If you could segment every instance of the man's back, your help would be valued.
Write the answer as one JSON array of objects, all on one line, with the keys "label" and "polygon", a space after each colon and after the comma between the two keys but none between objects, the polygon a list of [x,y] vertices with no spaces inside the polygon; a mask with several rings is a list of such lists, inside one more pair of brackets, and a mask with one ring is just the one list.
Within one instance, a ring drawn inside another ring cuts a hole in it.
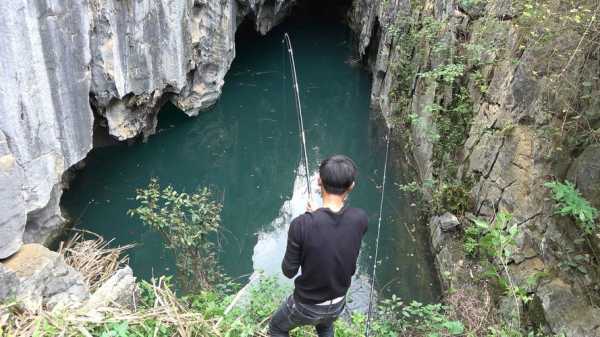
[{"label": "man's back", "polygon": [[301,303],[314,304],[337,298],[345,295],[350,285],[351,279],[356,270],[356,265],[362,238],[367,229],[368,223],[367,215],[362,209],[346,207],[336,213],[327,208],[321,208],[313,212],[308,212],[298,217],[291,223],[288,238],[288,247],[283,264],[284,273],[288,276],[293,276],[301,265],[301,275],[296,278],[294,296]]},{"label": "man's back", "polygon": [[362,238],[367,229],[368,221],[366,213],[362,209],[345,207],[345,203],[349,194],[354,188],[357,175],[356,165],[349,157],[342,155],[334,155],[322,161],[319,167],[319,184],[324,207],[314,211],[310,201],[307,206],[308,212],[294,219],[290,225],[285,256],[282,265],[282,272],[289,278],[293,278],[301,267],[301,274],[295,281],[295,288],[293,296],[289,296],[280,306],[273,316],[269,324],[269,335],[276,337],[289,337],[290,330],[303,325],[314,325],[319,337],[334,337],[334,323],[345,307],[345,295],[350,285],[352,276],[355,272]]}]

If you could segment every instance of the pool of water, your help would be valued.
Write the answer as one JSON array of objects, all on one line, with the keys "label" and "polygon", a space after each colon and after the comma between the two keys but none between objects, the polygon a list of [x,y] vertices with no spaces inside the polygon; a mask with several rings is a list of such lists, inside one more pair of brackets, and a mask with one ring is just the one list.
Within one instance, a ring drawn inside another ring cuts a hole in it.
[{"label": "pool of water", "polygon": [[[62,206],[77,227],[98,233],[118,244],[138,243],[129,253],[131,266],[139,278],[174,273],[174,257],[165,250],[160,237],[137,220],[126,215],[127,210],[135,207],[135,189],[146,185],[151,177],[159,177],[161,184],[170,184],[179,190],[191,192],[200,186],[209,186],[222,204],[222,229],[217,237],[219,262],[230,277],[245,279],[257,268],[277,275],[285,243],[285,229],[291,218],[301,212],[306,198],[306,189],[301,178],[300,147],[289,66],[282,42],[283,32],[289,32],[293,43],[301,91],[311,171],[313,175],[318,163],[330,154],[343,153],[353,157],[359,168],[359,179],[349,201],[352,206],[364,208],[369,213],[370,223],[359,261],[359,274],[368,276],[372,265],[385,149],[381,131],[369,109],[370,77],[362,68],[351,65],[352,35],[343,25],[320,22],[287,22],[263,37],[241,32],[237,37],[237,56],[227,76],[221,99],[213,108],[191,119],[169,104],[160,111],[157,133],[146,142],[123,144],[94,149],[86,160],[86,168],[78,172],[62,199]],[[405,298],[426,301],[433,301],[438,293],[433,277],[426,242],[415,228],[415,208],[408,196],[401,194],[393,184],[405,182],[403,170],[391,168],[385,197],[380,258],[376,285],[380,293],[395,293]]]}]

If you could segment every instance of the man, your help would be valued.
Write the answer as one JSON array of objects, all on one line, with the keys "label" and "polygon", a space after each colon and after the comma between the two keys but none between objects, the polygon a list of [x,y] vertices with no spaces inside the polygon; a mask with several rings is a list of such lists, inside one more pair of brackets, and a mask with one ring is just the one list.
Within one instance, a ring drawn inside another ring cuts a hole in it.
[{"label": "man", "polygon": [[290,225],[287,246],[282,266],[283,275],[292,279],[301,267],[301,275],[295,279],[295,288],[293,294],[286,299],[270,321],[269,332],[272,337],[289,336],[289,331],[298,326],[309,325],[315,326],[319,337],[334,337],[333,323],[342,312],[345,305],[345,297],[355,270],[362,238],[367,229],[368,223],[366,212],[361,209],[346,206],[345,201],[355,185],[357,170],[353,161],[344,155],[335,155],[324,160],[319,167],[319,185],[322,193],[323,207],[313,210],[309,202],[306,213],[295,218]]}]

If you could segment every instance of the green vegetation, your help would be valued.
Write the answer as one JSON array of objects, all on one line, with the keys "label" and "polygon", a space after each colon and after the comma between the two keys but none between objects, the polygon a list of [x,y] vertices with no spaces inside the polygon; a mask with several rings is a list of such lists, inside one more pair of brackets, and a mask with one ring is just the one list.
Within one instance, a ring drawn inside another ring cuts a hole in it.
[{"label": "green vegetation", "polygon": [[459,3],[462,7],[467,8],[468,8],[482,4],[484,4],[488,1],[486,0],[459,0]]},{"label": "green vegetation", "polygon": [[[433,143],[437,143],[440,139],[440,135],[433,125],[429,122],[420,116],[413,113],[407,114],[406,124],[411,126],[417,130],[421,131],[421,133],[425,135],[428,140]],[[443,108],[437,104],[432,104],[425,107],[425,111],[432,114]]]},{"label": "green vegetation", "polygon": [[[427,56],[426,50],[430,47],[441,47],[445,44],[436,44],[435,42],[438,35],[446,26],[445,22],[437,20],[430,16],[423,16],[421,20],[415,20],[420,9],[416,9],[414,16],[406,16],[398,15],[394,24],[390,26],[389,31],[392,36],[397,40],[394,47],[397,56],[391,61],[390,68],[396,76],[395,86],[390,92],[390,98],[396,102],[399,110],[394,111],[395,117],[399,125],[404,119],[398,116],[408,115],[410,102],[410,97],[412,93],[414,79],[418,74],[420,70],[417,66],[415,60],[424,60]],[[446,73],[449,75],[454,71],[451,69],[447,69]]]},{"label": "green vegetation", "polygon": [[[453,336],[460,336],[464,334],[465,329],[462,323],[458,321],[450,319],[447,313],[448,309],[440,304],[424,304],[414,301],[407,304],[403,303],[399,298],[392,296],[391,298],[382,300],[374,315],[375,319],[371,323],[371,335],[383,337],[409,336],[428,336],[432,337]],[[355,337],[362,336],[366,327],[366,316],[360,313],[354,313],[349,321],[339,320],[336,324],[336,337]]]},{"label": "green vegetation", "polygon": [[[515,319],[519,321],[521,303],[528,303],[532,298],[527,294],[525,290],[514,284],[508,266],[510,260],[516,247],[515,239],[519,234],[519,230],[517,226],[511,223],[512,215],[506,212],[502,211],[496,215],[494,220],[490,222],[476,218],[472,218],[473,226],[468,227],[465,231],[465,239],[464,248],[468,255],[473,256],[477,256],[490,262],[485,264],[488,266],[486,274],[496,280],[501,287],[506,291],[507,295],[512,296],[515,301],[515,305],[517,310]],[[503,268],[500,270],[496,267],[496,263]]]},{"label": "green vegetation", "polygon": [[422,193],[424,190],[432,192],[428,210],[435,214],[441,214],[449,212],[462,217],[472,206],[472,201],[470,195],[470,191],[471,187],[469,181],[465,182],[454,180],[443,181],[437,180],[427,180],[420,183],[415,181],[405,184],[400,184],[396,183],[395,186],[401,191],[407,193],[417,193],[416,197],[420,199],[424,196]]},{"label": "green vegetation", "polygon": [[216,283],[220,277],[213,251],[213,245],[208,239],[209,234],[216,232],[219,227],[221,205],[213,201],[211,193],[208,189],[203,188],[192,194],[178,192],[171,185],[162,189],[157,179],[153,178],[145,189],[138,189],[136,199],[139,203],[138,207],[128,211],[128,215],[137,217],[146,225],[161,234],[167,248],[173,251],[175,255],[180,286],[187,290],[199,290]]},{"label": "green vegetation", "polygon": [[435,144],[433,156],[433,161],[434,167],[438,169],[438,176],[452,178],[458,177],[457,165],[454,159],[461,150],[465,143],[470,130],[473,117],[473,104],[466,89],[461,89],[456,95],[448,108],[440,109],[436,110],[433,115],[436,128],[440,136],[440,141]]},{"label": "green vegetation", "polygon": [[[437,21],[434,17],[442,17],[424,5],[413,2],[413,16],[421,21],[411,21],[408,29],[399,30],[406,35],[394,40],[403,58],[396,70],[398,89],[390,93],[390,99],[397,104],[397,120],[420,136],[415,144],[422,147],[423,138],[433,145],[432,162],[431,209],[435,213],[451,212],[461,217],[474,209],[470,198],[472,179],[488,178],[479,172],[471,178],[469,168],[462,163],[469,160],[472,151],[487,132],[509,138],[518,122],[543,134],[542,151],[547,151],[546,159],[570,158],[590,144],[600,142],[600,119],[597,96],[599,85],[596,60],[600,43],[600,27],[597,23],[600,7],[595,1],[564,1],[518,0],[511,3],[510,10],[494,12],[498,4],[484,0],[459,0],[459,8],[462,12],[445,22]],[[519,312],[532,300],[526,290],[548,271],[543,271],[515,284],[508,267],[517,248],[515,240],[521,233],[508,213],[500,212],[491,220],[472,219],[474,224],[465,229],[464,246],[466,253],[487,270],[486,275],[506,294],[515,300],[516,316],[509,326],[488,328],[488,336],[539,336],[534,332],[523,332],[515,321],[529,318]],[[544,185],[552,190],[557,214],[572,218],[584,235],[574,240],[575,247],[557,247],[555,251],[561,269],[586,275],[588,279],[597,279],[597,264],[600,260],[598,251],[599,213],[569,182],[550,182]],[[497,104],[500,111],[505,108],[501,95],[493,90],[504,89],[502,81],[495,81],[491,90],[491,78],[502,78],[502,72],[512,72],[508,77],[519,82],[517,96],[518,113],[506,116],[494,109]],[[474,103],[482,108],[480,113],[492,112],[481,120],[497,118],[500,123],[485,127],[474,139],[473,148],[464,148],[476,109]],[[463,13],[470,18],[446,30],[447,24]],[[402,191],[413,192],[420,188],[414,184],[399,186]],[[433,103],[424,106],[418,105],[425,101]],[[593,291],[597,294],[598,286],[596,282]],[[581,245],[587,241],[588,250]],[[557,271],[553,265],[548,272]]]},{"label": "green vegetation", "polygon": [[598,229],[597,221],[598,215],[598,210],[591,205],[587,200],[583,198],[573,183],[566,181],[563,183],[556,181],[550,181],[543,185],[551,189],[555,203],[556,201],[556,213],[564,216],[568,216],[572,218],[586,234],[591,235],[595,234]]},{"label": "green vegetation", "polygon": [[447,212],[462,216],[466,211],[470,209],[471,204],[470,197],[470,186],[462,182],[455,180],[450,180],[448,181],[437,181],[434,185],[431,204],[432,206],[432,211],[436,214],[440,214]]},{"label": "green vegetation", "polygon": [[[566,181],[562,183],[558,181],[551,181],[543,184],[552,191],[552,196],[556,204],[555,211],[556,214],[569,217],[574,220],[578,227],[582,231],[583,235],[573,241],[577,245],[586,244],[589,250],[598,264],[600,257],[596,247],[592,242],[598,233],[598,222],[599,212],[585,199],[581,195],[573,183]],[[584,274],[588,274],[593,263],[593,259],[585,250],[581,250],[570,247],[567,247],[556,252],[560,259],[559,266],[562,270],[569,272],[574,271]]]},{"label": "green vegetation", "polygon": [[520,32],[520,40],[518,44],[520,50],[531,50],[538,59],[539,66],[530,70],[536,78],[544,78],[546,84],[543,88],[545,101],[539,106],[546,107],[546,111],[561,122],[553,126],[557,151],[581,147],[600,142],[600,129],[597,123],[599,118],[595,98],[598,88],[598,78],[590,66],[591,56],[597,53],[600,36],[600,26],[598,22],[600,7],[593,1],[564,1],[554,2],[535,0],[519,0],[516,4],[522,14],[517,18],[515,26]]},{"label": "green vegetation", "polygon": [[[269,318],[290,291],[287,287],[281,286],[274,278],[264,278],[258,282],[249,290],[247,298],[241,300],[239,305],[226,312],[234,297],[231,291],[206,290],[180,297],[175,296],[170,278],[164,277],[149,283],[144,281],[138,284],[139,297],[136,309],[101,308],[103,313],[87,319],[85,313],[76,311],[46,312],[42,315],[21,312],[15,303],[0,305],[0,311],[8,313],[10,324],[0,329],[0,336],[13,337],[20,336],[62,336],[66,337],[85,336],[114,337],[181,337],[188,336],[207,337],[211,336],[222,337],[262,337],[266,335]],[[416,302],[405,304],[395,297],[382,301],[374,314],[371,326],[371,336],[375,337],[416,336],[444,337],[463,335],[464,329],[462,323],[448,318],[445,307],[439,304],[423,304]],[[336,337],[358,337],[363,335],[366,327],[366,316],[360,313],[353,313],[348,320],[341,319],[336,322]],[[295,337],[315,336],[313,327],[302,327],[292,331],[291,335]]]},{"label": "green vegetation", "polygon": [[453,64],[449,64],[441,65],[429,71],[420,74],[420,77],[432,79],[436,81],[442,81],[449,85],[453,84],[455,80],[464,74],[465,68],[464,64]]}]

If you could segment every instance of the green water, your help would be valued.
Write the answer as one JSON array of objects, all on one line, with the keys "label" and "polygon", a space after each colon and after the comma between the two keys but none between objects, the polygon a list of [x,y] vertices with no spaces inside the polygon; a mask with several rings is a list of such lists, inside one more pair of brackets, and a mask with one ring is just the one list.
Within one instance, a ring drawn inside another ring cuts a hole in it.
[{"label": "green water", "polygon": [[[187,117],[171,105],[164,106],[160,114],[157,134],[144,143],[124,144],[94,149],[86,160],[86,169],[80,170],[62,200],[62,205],[77,227],[96,232],[107,238],[115,238],[114,244],[139,243],[129,254],[134,273],[141,278],[174,273],[173,257],[164,249],[160,237],[126,214],[127,210],[136,206],[134,198],[136,188],[146,185],[151,177],[158,177],[163,184],[171,184],[178,190],[192,191],[199,186],[210,186],[223,206],[222,230],[217,238],[220,262],[228,276],[244,279],[252,273],[254,248],[261,232],[269,249],[282,252],[285,241],[268,236],[277,229],[272,222],[279,217],[282,205],[292,198],[300,157],[300,147],[288,63],[281,41],[283,32],[289,32],[293,41],[302,98],[311,170],[326,156],[335,153],[345,153],[355,159],[360,171],[357,186],[350,199],[350,205],[366,209],[370,217],[370,226],[359,261],[359,274],[368,274],[372,264],[380,194],[379,190],[385,153],[381,134],[369,109],[370,77],[363,69],[350,66],[352,34],[342,25],[313,22],[309,25],[301,23],[286,23],[262,38],[249,33],[238,34],[236,58],[227,76],[221,99],[213,108],[194,118]],[[400,167],[391,167],[384,207],[380,258],[376,284],[380,291],[423,301],[433,301],[439,292],[433,282],[426,244],[418,232],[410,232],[416,220],[412,201],[393,186],[405,180]],[[274,257],[266,263],[278,268],[280,260]],[[295,204],[302,204],[305,197],[296,195]]]}]

